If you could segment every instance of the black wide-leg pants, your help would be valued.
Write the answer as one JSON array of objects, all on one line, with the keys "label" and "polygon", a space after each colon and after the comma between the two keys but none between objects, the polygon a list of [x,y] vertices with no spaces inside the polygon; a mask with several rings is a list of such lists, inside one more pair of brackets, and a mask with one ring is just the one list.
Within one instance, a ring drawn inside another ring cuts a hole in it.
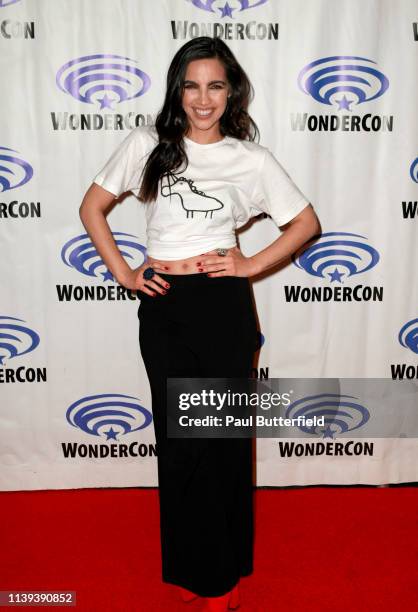
[{"label": "black wide-leg pants", "polygon": [[162,580],[185,588],[203,597],[215,597],[228,593],[241,577],[253,572],[253,519],[252,440],[241,438],[168,438],[167,433],[166,410],[166,378],[249,377],[257,344],[257,328],[248,278],[229,277],[209,278],[205,274],[177,275],[160,274],[171,286],[166,295],[149,296],[139,290],[140,349],[150,383],[158,459],[161,549],[162,553]]}]

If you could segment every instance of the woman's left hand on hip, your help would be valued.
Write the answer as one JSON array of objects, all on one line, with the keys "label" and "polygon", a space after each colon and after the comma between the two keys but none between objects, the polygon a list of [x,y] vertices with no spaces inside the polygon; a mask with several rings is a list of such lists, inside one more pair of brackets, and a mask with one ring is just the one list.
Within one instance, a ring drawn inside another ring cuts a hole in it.
[{"label": "woman's left hand on hip", "polygon": [[228,248],[225,256],[219,256],[215,249],[203,254],[197,263],[197,272],[206,273],[208,277],[234,276],[239,277],[249,277],[254,275],[254,264],[252,258],[244,256],[238,247]]}]

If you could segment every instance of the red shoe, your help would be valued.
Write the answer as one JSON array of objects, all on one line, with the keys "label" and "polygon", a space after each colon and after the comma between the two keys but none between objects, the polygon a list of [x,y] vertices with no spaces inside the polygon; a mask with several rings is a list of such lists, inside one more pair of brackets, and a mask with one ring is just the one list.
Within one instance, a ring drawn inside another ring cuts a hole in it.
[{"label": "red shoe", "polygon": [[239,608],[240,604],[239,600],[239,596],[238,583],[230,592],[222,596],[218,597],[210,597],[205,599],[205,604],[203,608],[203,612],[226,612],[229,610],[235,610]]},{"label": "red shoe", "polygon": [[194,600],[198,597],[198,595],[182,587],[178,587],[180,591],[181,598],[184,603],[188,603]]},{"label": "red shoe", "polygon": [[228,605],[228,609],[231,610],[237,610],[240,606],[240,598],[238,582],[233,589],[230,594]]},{"label": "red shoe", "polygon": [[205,603],[203,608],[203,612],[228,612],[228,606],[230,595],[232,591],[220,597],[211,597],[205,598]]}]

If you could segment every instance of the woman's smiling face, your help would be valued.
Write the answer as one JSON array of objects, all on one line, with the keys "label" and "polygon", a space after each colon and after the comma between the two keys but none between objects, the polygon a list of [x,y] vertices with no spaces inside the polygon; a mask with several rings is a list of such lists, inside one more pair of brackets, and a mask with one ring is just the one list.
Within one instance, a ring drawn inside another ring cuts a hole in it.
[{"label": "woman's smiling face", "polygon": [[228,86],[225,69],[222,63],[216,58],[192,60],[187,67],[183,88],[182,106],[188,118],[189,127],[187,137],[203,144],[217,141],[221,139],[221,135],[219,127],[219,122],[226,108],[228,93]]}]

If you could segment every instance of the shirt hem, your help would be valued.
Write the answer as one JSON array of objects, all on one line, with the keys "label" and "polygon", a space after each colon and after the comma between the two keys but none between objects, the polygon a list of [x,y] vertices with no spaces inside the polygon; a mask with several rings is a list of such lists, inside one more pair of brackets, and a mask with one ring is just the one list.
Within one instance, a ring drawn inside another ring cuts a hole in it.
[{"label": "shirt hem", "polygon": [[164,251],[157,248],[147,247],[147,255],[155,259],[168,260],[174,261],[193,257],[218,248],[224,248],[226,249],[235,247],[237,244],[235,239],[233,242],[224,240],[212,241],[209,245],[197,245],[193,248],[185,250],[177,248]]},{"label": "shirt hem", "polygon": [[98,176],[93,179],[93,183],[95,183],[102,187],[102,188],[116,196],[116,197],[120,195],[119,190],[112,185],[106,182],[106,180],[99,176]]}]

